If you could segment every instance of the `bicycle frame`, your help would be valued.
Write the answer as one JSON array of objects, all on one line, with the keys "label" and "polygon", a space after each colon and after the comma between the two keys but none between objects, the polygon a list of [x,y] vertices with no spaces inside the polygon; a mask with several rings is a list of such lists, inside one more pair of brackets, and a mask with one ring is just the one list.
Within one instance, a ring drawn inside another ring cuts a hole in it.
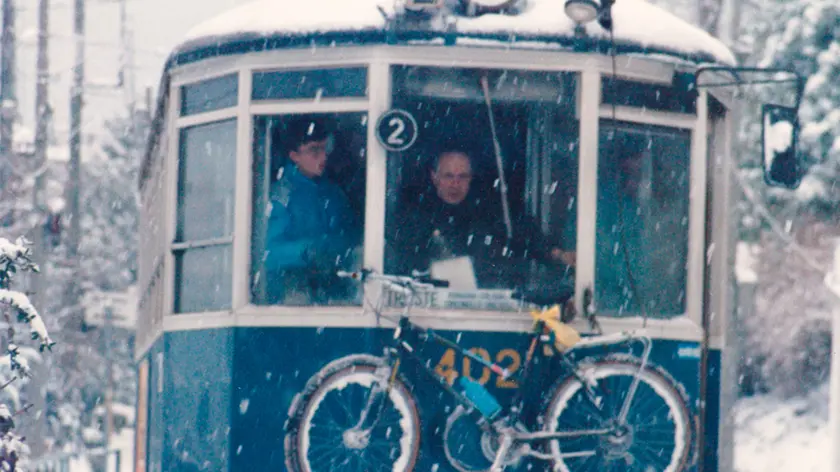
[{"label": "bicycle frame", "polygon": [[[409,288],[385,281],[384,286],[374,309],[377,319],[383,316],[385,288],[401,292],[409,297],[395,328],[393,345],[386,349],[386,357],[391,369],[385,393],[389,392],[400,367],[403,355],[416,361],[418,366],[444,390],[454,398],[480,426],[489,424],[494,419],[485,417],[471,400],[450,385],[448,379],[438,374],[426,365],[424,359],[416,354],[407,333],[417,332],[422,341],[431,341],[454,350],[487,368],[494,374],[505,380],[518,380],[520,385],[508,414],[501,417],[503,421],[495,426],[503,432],[509,449],[514,442],[528,442],[565,438],[609,434],[611,429],[599,429],[572,431],[544,431],[524,432],[513,428],[519,421],[523,410],[522,403],[523,387],[530,379],[529,375],[539,348],[545,345],[554,346],[553,334],[545,334],[543,321],[536,322],[528,337],[528,345],[521,374],[509,372],[506,368],[483,358],[430,329],[415,325],[408,320],[415,292]],[[600,402],[587,380],[581,373],[577,363],[570,359],[569,353],[595,347],[638,342],[643,346],[639,366],[619,415],[619,422],[625,421],[640,381],[638,374],[646,367],[652,348],[650,337],[629,331],[619,333],[582,338],[576,345],[564,352],[556,351],[560,361],[575,379],[583,385],[588,401],[600,411]],[[370,398],[359,422],[359,428],[366,419],[373,400]],[[545,454],[534,451],[529,454],[539,458],[548,459]]]},{"label": "bicycle frame", "polygon": [[[520,385],[527,385],[531,368],[536,358],[537,348],[542,345],[554,343],[552,337],[543,333],[543,322],[537,322],[529,337],[529,345],[523,364],[522,374],[511,373],[504,367],[484,359],[430,329],[417,327],[409,322],[406,317],[402,317],[394,335],[395,345],[392,349],[398,354],[396,362],[392,363],[391,379],[395,378],[402,356],[407,356],[415,360],[423,372],[436,381],[440,387],[448,393],[467,410],[468,414],[482,424],[492,420],[479,413],[476,405],[467,397],[451,386],[445,377],[438,374],[425,365],[423,358],[415,354],[415,349],[405,334],[407,330],[418,330],[422,337],[454,350],[488,368],[492,372],[505,380],[512,379],[520,381]],[[646,365],[651,349],[650,339],[645,336],[638,336],[632,333],[618,333],[618,334],[582,340],[571,351],[594,347],[618,344],[631,341],[641,343],[643,347],[639,371]],[[547,432],[525,432],[510,430],[514,439],[525,442],[592,435],[601,435],[609,433],[609,429]],[[586,388],[587,398],[595,408],[600,409],[600,402],[592,396],[590,386],[580,373],[576,363],[569,359],[568,352],[558,352],[560,360],[574,377]],[[509,428],[518,423],[522,412],[522,386],[516,392],[509,415],[505,416],[504,426]],[[625,420],[632,400],[638,387],[639,377],[635,375],[619,416],[620,422]]]}]

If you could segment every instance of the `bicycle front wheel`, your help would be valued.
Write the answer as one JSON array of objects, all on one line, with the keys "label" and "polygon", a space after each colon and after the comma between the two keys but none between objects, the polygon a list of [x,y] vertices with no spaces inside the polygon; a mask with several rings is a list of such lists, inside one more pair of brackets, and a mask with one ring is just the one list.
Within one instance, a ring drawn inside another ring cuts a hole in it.
[{"label": "bicycle front wheel", "polygon": [[[602,360],[582,362],[586,380],[597,384],[596,390],[603,393],[600,409],[590,401],[580,381],[573,377],[562,379],[551,392],[544,420],[546,431],[561,432],[608,430],[607,434],[570,437],[552,440],[549,445],[556,471],[573,472],[592,470],[630,470],[644,472],[679,472],[685,469],[690,459],[693,446],[693,430],[689,409],[680,388],[666,373],[648,364],[642,370],[636,359],[625,356],[610,356]],[[623,422],[619,415],[626,401],[633,381],[638,374],[639,380]]]},{"label": "bicycle front wheel", "polygon": [[419,451],[419,418],[414,400],[405,383],[397,376],[386,393],[387,381],[377,370],[384,367],[383,360],[372,356],[360,355],[333,362],[312,378],[303,393],[298,396],[290,413],[290,422],[285,440],[286,463],[289,470],[297,472],[363,472],[373,470],[404,472],[413,470]]}]

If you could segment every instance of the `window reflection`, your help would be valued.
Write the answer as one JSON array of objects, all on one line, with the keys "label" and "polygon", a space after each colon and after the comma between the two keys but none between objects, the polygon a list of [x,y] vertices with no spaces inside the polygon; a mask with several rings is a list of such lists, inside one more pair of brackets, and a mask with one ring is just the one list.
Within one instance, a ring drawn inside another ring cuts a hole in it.
[{"label": "window reflection", "polygon": [[235,157],[236,149],[236,120],[228,120],[219,122],[187,128],[181,131],[181,150],[179,166],[178,219],[176,231],[176,241],[192,241],[224,237],[232,234],[233,226]]},{"label": "window reflection", "polygon": [[230,308],[232,292],[232,253],[230,245],[218,245],[187,250],[177,252],[175,256],[175,270],[176,276],[175,313],[190,313],[208,311],[221,310]]},{"label": "window reflection", "polygon": [[652,110],[666,111],[692,114],[696,113],[696,103],[698,95],[696,88],[689,85],[694,82],[690,74],[676,73],[675,78],[676,86],[669,85],[655,84],[606,77],[602,78],[602,103],[633,107]]},{"label": "window reflection", "polygon": [[335,97],[365,97],[367,93],[367,69],[363,67],[311,70],[263,71],[253,73],[252,100],[316,99]]},{"label": "window reflection", "polygon": [[226,76],[210,79],[181,87],[181,112],[182,116],[186,116],[235,106],[238,98],[238,74],[232,74]]},{"label": "window reflection", "polygon": [[622,124],[617,129],[602,121],[599,158],[595,296],[599,310],[621,314],[641,314],[642,308],[650,316],[668,317],[684,313],[688,247],[690,134],[686,131],[639,125]]},{"label": "window reflection", "polygon": [[233,233],[236,155],[236,119],[195,126],[181,130],[179,163],[177,219],[175,242],[180,245],[175,248],[175,290],[174,313],[185,313],[229,309],[231,304],[232,265],[231,238]]},{"label": "window reflection", "polygon": [[252,299],[254,303],[296,305],[357,303],[359,299],[358,286],[336,276],[337,270],[352,270],[360,267],[362,260],[363,213],[364,207],[366,114],[356,114],[271,116],[255,118],[254,216],[252,250]]},{"label": "window reflection", "polygon": [[[394,69],[394,106],[409,111],[418,122],[420,132],[415,146],[403,152],[390,152],[388,158],[385,271],[393,273],[430,272],[432,276],[449,280],[451,291],[463,291],[507,289],[557,280],[567,276],[573,253],[565,249],[575,244],[564,238],[565,222],[576,203],[578,125],[575,116],[575,75],[569,73],[399,67]],[[500,156],[497,155],[482,79],[486,78]],[[502,179],[507,183],[507,196],[500,191]],[[505,219],[504,199],[509,207],[509,222]]]}]

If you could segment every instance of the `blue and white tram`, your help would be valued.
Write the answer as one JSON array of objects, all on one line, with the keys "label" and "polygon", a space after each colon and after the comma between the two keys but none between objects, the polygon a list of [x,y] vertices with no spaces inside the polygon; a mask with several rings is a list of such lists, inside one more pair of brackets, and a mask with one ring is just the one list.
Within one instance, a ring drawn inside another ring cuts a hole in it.
[{"label": "blue and white tram", "polygon": [[[345,356],[381,355],[394,328],[367,308],[363,300],[382,299],[385,313],[401,313],[408,299],[374,279],[360,287],[333,279],[335,271],[369,268],[380,274],[428,273],[447,282],[412,299],[412,321],[456,342],[472,356],[446,345],[424,347],[428,369],[451,378],[467,378],[505,405],[520,386],[491,365],[516,373],[526,361],[522,347],[533,320],[511,293],[524,286],[550,287],[568,280],[575,318],[569,324],[585,336],[592,333],[587,318],[594,313],[606,335],[638,329],[652,339],[649,361],[672,380],[688,415],[682,417],[641,410],[634,418],[691,433],[643,441],[641,426],[594,442],[593,455],[563,462],[559,470],[586,470],[598,459],[604,470],[731,470],[730,407],[734,399],[734,362],[729,362],[730,200],[730,90],[697,86],[701,67],[713,78],[736,66],[732,52],[706,33],[641,0],[598,2],[575,0],[401,0],[259,0],[237,8],[194,29],[170,57],[161,82],[155,125],[141,173],[142,214],[139,280],[137,470],[374,470],[362,452],[370,440],[342,433],[327,441],[310,421],[304,442],[285,442],[306,386]],[[443,432],[455,409],[449,398],[419,381],[411,393],[419,423],[398,422],[383,438],[401,437],[409,427],[418,437],[409,461],[404,449],[374,457],[388,470],[466,470],[452,461]],[[443,225],[479,217],[484,227],[453,243]],[[465,434],[460,447],[479,456],[494,446]],[[468,205],[443,217],[425,215],[423,205]],[[539,408],[542,386],[529,394],[527,404]],[[529,469],[551,463],[522,459]],[[336,393],[353,395],[349,380]],[[650,399],[658,396],[655,382],[647,384]],[[542,373],[546,388],[555,381],[549,371]]]}]

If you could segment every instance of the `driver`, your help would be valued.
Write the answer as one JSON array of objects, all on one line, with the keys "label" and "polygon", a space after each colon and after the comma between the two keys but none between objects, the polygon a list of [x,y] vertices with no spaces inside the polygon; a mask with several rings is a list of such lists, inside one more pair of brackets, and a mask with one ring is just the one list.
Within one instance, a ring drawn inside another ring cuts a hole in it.
[{"label": "driver", "polygon": [[415,207],[405,212],[394,236],[396,249],[403,264],[397,270],[401,273],[409,273],[413,270],[427,270],[433,261],[462,256],[472,256],[476,263],[485,268],[478,274],[479,280],[506,276],[502,273],[491,275],[486,272],[503,272],[509,264],[494,264],[492,260],[516,255],[508,250],[513,248],[517,256],[553,263],[568,261],[570,254],[548,244],[539,229],[526,223],[521,224],[513,241],[506,241],[505,229],[496,216],[498,212],[491,208],[483,208],[478,199],[468,198],[473,180],[473,168],[471,156],[462,148],[449,146],[442,149],[432,164],[430,175],[433,188],[429,195],[424,195]]}]

